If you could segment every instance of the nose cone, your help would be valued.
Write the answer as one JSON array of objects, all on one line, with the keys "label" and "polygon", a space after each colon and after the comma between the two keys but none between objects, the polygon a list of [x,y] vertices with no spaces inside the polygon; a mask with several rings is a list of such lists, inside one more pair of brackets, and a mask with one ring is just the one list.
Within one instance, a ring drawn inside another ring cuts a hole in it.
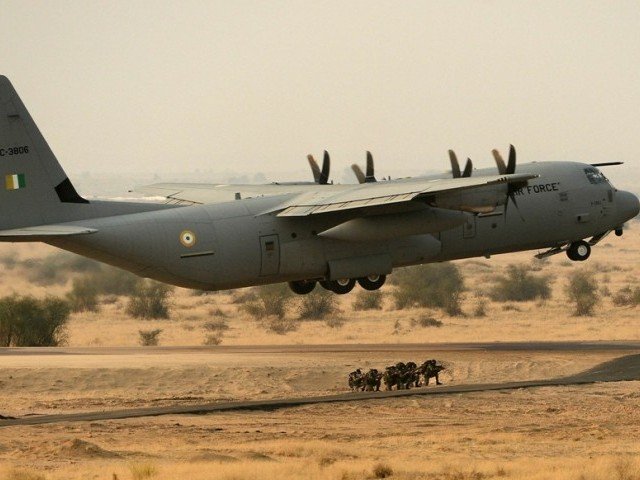
[{"label": "nose cone", "polygon": [[621,224],[637,216],[640,211],[640,202],[634,194],[626,191],[618,191],[616,194],[616,202],[618,214],[618,219]]}]

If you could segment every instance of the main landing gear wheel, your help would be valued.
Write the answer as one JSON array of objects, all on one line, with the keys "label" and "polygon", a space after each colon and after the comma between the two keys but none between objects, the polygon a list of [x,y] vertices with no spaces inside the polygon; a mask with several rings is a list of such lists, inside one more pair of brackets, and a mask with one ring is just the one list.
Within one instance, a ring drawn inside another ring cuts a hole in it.
[{"label": "main landing gear wheel", "polygon": [[368,275],[370,276],[358,278],[358,282],[361,287],[366,290],[372,291],[377,290],[383,286],[386,280],[386,275]]},{"label": "main landing gear wheel", "polygon": [[322,287],[335,293],[340,295],[349,293],[354,288],[355,284],[355,279],[337,279],[339,280],[327,281],[321,281],[320,283]]},{"label": "main landing gear wheel", "polygon": [[307,294],[314,290],[317,282],[314,280],[302,280],[298,281],[294,281],[288,282],[290,289],[295,293],[301,295]]},{"label": "main landing gear wheel", "polygon": [[566,252],[569,259],[576,261],[583,261],[590,257],[591,250],[591,246],[587,242],[580,240],[582,241],[572,242]]}]

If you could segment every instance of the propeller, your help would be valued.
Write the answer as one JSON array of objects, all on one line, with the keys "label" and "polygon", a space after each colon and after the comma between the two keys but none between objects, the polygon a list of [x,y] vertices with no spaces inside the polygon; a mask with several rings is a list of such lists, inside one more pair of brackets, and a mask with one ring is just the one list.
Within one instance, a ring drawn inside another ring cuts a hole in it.
[{"label": "propeller", "polygon": [[510,145],[508,161],[506,165],[501,155],[497,149],[493,149],[492,151],[498,170],[500,174],[511,174],[515,173],[516,165],[516,152],[514,146]]},{"label": "propeller", "polygon": [[452,149],[448,151],[452,169],[453,178],[470,177],[472,173],[473,166],[472,161],[468,158],[463,171],[461,172],[460,166],[455,153]]},{"label": "propeller", "polygon": [[351,168],[356,176],[360,184],[365,183],[371,183],[377,181],[374,174],[374,163],[372,155],[370,151],[366,151],[366,175],[362,170],[357,164],[352,164]]},{"label": "propeller", "polygon": [[[515,173],[516,167],[516,151],[514,146],[510,144],[508,161],[506,165],[501,155],[497,149],[493,149],[492,153],[496,162],[498,170],[500,174],[511,174]],[[507,199],[504,208],[504,220],[506,224],[509,201],[513,203],[522,221],[526,221],[525,220],[520,211],[515,196],[515,192],[519,190],[525,184],[513,184],[509,183],[507,187]]]},{"label": "propeller", "polygon": [[313,174],[314,180],[316,183],[324,185],[329,183],[330,165],[330,158],[329,154],[325,149],[323,157],[322,169],[320,169],[317,163],[314,158],[312,154],[306,155]]}]

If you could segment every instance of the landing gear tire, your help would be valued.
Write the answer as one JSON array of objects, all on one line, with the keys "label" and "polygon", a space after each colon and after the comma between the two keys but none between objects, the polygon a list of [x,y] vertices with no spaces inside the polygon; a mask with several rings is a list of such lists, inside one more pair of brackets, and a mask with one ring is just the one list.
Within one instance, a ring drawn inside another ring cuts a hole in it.
[{"label": "landing gear tire", "polygon": [[571,244],[567,250],[567,254],[568,258],[574,261],[583,261],[590,257],[591,250],[591,246],[587,242],[583,241],[578,241]]},{"label": "landing gear tire", "polygon": [[377,290],[383,286],[386,280],[386,275],[368,275],[370,276],[358,278],[357,281],[362,288],[366,290],[372,291]]},{"label": "landing gear tire", "polygon": [[355,279],[337,279],[339,280],[327,281],[321,281],[320,283],[322,287],[337,294],[346,294],[352,291],[355,285]]},{"label": "landing gear tire", "polygon": [[288,282],[290,289],[295,293],[300,295],[304,295],[309,293],[315,289],[317,282],[314,280],[301,280],[299,281],[294,281]]}]

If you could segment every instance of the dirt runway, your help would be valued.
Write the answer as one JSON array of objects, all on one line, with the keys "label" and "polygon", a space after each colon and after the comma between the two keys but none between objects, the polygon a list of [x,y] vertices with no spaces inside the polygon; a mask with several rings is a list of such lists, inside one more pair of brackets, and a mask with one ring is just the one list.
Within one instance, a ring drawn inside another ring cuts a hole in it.
[{"label": "dirt runway", "polygon": [[410,390],[375,392],[358,392],[333,395],[284,398],[250,401],[241,401],[206,403],[197,405],[179,405],[48,415],[36,415],[17,418],[7,418],[0,420],[0,427],[82,421],[99,421],[174,414],[198,414],[237,410],[267,410],[314,404],[371,400],[420,395],[440,395],[551,386],[558,386],[605,382],[640,380],[640,354],[628,354],[640,350],[640,342],[546,342],[535,343],[434,344],[366,345],[261,346],[209,348],[203,347],[172,347],[145,349],[125,348],[41,349],[0,349],[0,356],[30,355],[115,355],[137,353],[158,353],[170,355],[177,352],[218,353],[307,353],[312,354],[336,352],[367,351],[420,352],[475,350],[510,351],[565,351],[578,353],[582,351],[620,351],[622,356],[577,374],[558,378],[497,383],[479,383],[416,388]]}]

